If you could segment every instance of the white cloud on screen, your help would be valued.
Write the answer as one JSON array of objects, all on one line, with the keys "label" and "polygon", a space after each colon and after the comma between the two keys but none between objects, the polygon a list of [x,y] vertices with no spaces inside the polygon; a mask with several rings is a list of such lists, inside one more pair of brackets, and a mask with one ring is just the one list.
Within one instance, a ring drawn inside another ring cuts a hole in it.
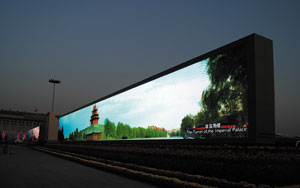
[{"label": "white cloud on screen", "polygon": [[[100,117],[99,124],[103,124],[105,119],[107,118],[116,124],[120,122],[127,124],[133,127],[147,127],[151,125],[155,125],[159,127],[163,127],[168,130],[180,127],[181,121],[184,116],[190,114],[195,114],[200,111],[199,103],[201,99],[203,90],[207,89],[210,83],[207,73],[207,60],[205,60],[200,62],[179,70],[127,91],[97,103],[98,112]],[[72,129],[78,128],[80,130],[88,126],[93,105],[92,105],[61,118],[60,122],[64,123],[64,127],[72,123]]]},{"label": "white cloud on screen", "polygon": [[206,62],[202,62],[201,64],[198,63],[177,72],[175,72],[130,90],[106,100],[102,101],[97,104],[99,111],[103,118],[107,118],[116,123],[121,122],[126,123],[134,127],[140,126],[147,127],[151,125],[155,125],[167,129],[179,128],[182,118],[188,114],[195,114],[200,111],[199,103],[201,99],[202,93],[209,85],[209,80],[206,71]]}]

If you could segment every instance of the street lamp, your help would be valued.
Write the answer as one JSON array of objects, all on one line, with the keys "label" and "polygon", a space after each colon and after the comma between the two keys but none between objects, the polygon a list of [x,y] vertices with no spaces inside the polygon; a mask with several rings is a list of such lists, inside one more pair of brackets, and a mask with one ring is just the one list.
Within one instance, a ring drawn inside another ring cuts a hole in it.
[{"label": "street lamp", "polygon": [[55,84],[59,84],[61,82],[58,80],[50,79],[49,82],[52,83],[53,83],[53,94],[52,107],[52,112],[55,112],[53,111],[54,109],[54,105],[55,91]]}]

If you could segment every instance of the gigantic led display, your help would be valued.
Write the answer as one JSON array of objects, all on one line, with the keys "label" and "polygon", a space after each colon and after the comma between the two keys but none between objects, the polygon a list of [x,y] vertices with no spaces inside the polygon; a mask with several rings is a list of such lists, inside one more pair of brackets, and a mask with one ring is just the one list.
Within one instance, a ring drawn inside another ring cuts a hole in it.
[{"label": "gigantic led display", "polygon": [[248,137],[248,67],[245,59],[245,49],[242,45],[221,52],[194,62],[137,86],[63,116],[59,118],[59,123],[58,140],[76,140],[80,141],[91,140],[137,139],[204,138]]}]

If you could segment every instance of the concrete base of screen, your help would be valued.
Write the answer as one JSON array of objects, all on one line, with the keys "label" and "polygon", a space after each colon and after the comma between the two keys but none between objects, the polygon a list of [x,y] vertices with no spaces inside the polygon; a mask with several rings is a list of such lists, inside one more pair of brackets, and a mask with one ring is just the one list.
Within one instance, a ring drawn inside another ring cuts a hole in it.
[{"label": "concrete base of screen", "polygon": [[252,124],[249,128],[249,139],[256,143],[274,143],[275,137],[275,111],[274,88],[274,75],[273,52],[273,47],[272,40],[266,38],[255,34],[251,36],[252,42],[253,47],[251,48],[252,58],[249,64],[250,68],[250,71],[255,74],[249,74],[249,97],[249,124]]},{"label": "concrete base of screen", "polygon": [[40,133],[39,140],[42,141],[57,141],[58,131],[58,119],[55,114],[54,112],[50,112],[47,114],[47,118],[46,125],[40,128]]},{"label": "concrete base of screen", "polygon": [[48,140],[51,141],[57,141],[58,127],[58,118],[56,117],[54,112],[49,112],[47,124],[48,124]]}]

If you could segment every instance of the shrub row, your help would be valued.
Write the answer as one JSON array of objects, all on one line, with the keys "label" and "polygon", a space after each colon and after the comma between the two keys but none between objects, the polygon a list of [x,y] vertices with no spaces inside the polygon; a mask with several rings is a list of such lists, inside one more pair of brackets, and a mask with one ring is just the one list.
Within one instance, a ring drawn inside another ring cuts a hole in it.
[{"label": "shrub row", "polygon": [[300,176],[298,172],[300,168],[299,158],[299,153],[289,152],[274,152],[259,150],[256,153],[253,149],[248,150],[244,148],[240,148],[228,149],[227,147],[215,149],[213,146],[203,148],[207,149],[196,150],[194,146],[178,149],[181,147],[171,147],[160,145],[150,147],[146,146],[145,147],[129,145],[130,146],[103,146],[91,145],[52,144],[45,147],[70,152],[105,159],[110,159],[121,162],[129,163],[133,163],[140,166],[145,166],[163,170],[180,171],[189,174],[200,174],[209,177],[215,177],[219,179],[224,179],[235,182],[245,181],[257,184],[266,184],[274,186],[280,186],[300,183]]},{"label": "shrub row", "polygon": [[[148,178],[154,178],[155,181],[161,180],[163,176],[163,180],[167,179],[168,181],[172,180],[172,185],[175,184],[179,184],[179,186],[184,185],[190,187],[197,187],[205,185],[211,187],[246,188],[252,188],[256,187],[254,184],[250,184],[246,182],[232,182],[224,179],[220,179],[212,177],[207,177],[199,175],[193,175],[184,173],[177,171],[173,171],[157,169],[144,166],[140,166],[135,164],[125,163],[105,159],[101,159],[97,158],[74,153],[58,151],[49,149],[46,150],[38,147],[39,150],[49,152],[54,154],[64,156],[68,158],[72,157],[90,163],[88,164],[93,164],[103,166],[103,164],[108,165],[113,165],[109,167],[112,167],[127,171],[130,169],[129,172],[138,172],[139,175],[142,174]],[[259,185],[258,187],[265,188],[271,187],[266,185]]]}]

